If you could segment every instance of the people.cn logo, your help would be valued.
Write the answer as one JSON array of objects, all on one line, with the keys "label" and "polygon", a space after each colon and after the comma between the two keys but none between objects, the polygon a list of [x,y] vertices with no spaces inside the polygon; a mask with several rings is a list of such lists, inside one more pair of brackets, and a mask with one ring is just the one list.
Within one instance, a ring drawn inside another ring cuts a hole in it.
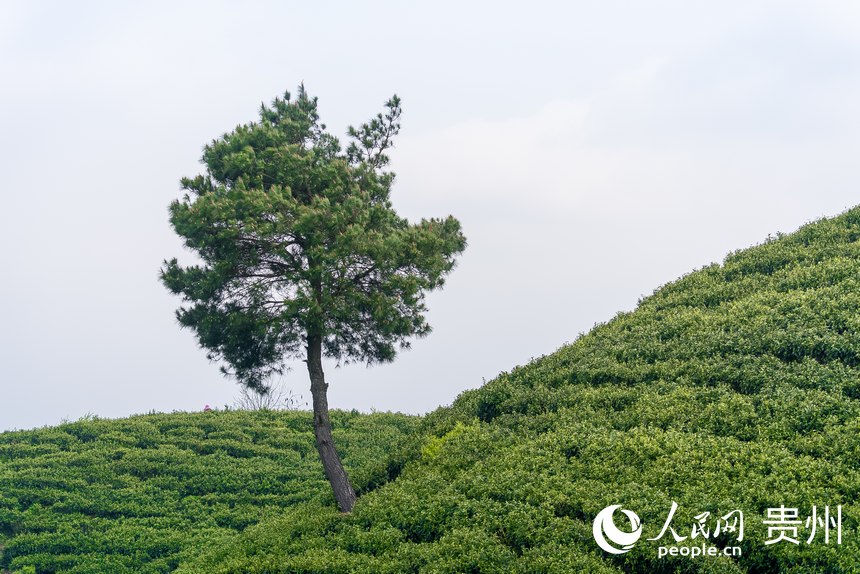
[{"label": "people.cn logo", "polygon": [[[637,514],[631,510],[621,509],[621,505],[611,505],[600,511],[595,518],[593,524],[593,533],[596,543],[605,551],[612,554],[622,554],[631,550],[642,534],[642,528],[640,520]],[[613,515],[618,508],[629,519],[631,531],[627,532],[621,530],[614,524]]]}]

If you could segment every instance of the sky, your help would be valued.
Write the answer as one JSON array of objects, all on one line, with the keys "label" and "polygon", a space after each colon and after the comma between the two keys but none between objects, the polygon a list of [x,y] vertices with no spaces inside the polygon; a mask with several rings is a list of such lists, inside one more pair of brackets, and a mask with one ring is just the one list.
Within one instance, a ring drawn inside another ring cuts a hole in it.
[{"label": "sky", "polygon": [[[403,99],[402,130],[391,156],[397,179],[391,198],[397,211],[412,220],[451,214],[461,220],[469,245],[443,289],[427,296],[432,333],[388,365],[326,365],[331,407],[421,413],[452,402],[459,393],[564,345],[676,278],[777,233],[854,206],[860,199],[860,3],[823,1],[531,2],[30,2],[0,1],[0,430],[31,428],[87,416],[119,417],[152,411],[191,411],[234,404],[239,390],[209,362],[190,331],[180,329],[173,314],[180,302],[157,279],[164,259],[193,260],[168,223],[167,205],[180,196],[179,178],[199,174],[202,146],[237,125],[256,119],[258,105],[303,83],[319,100],[321,117],[335,135],[374,116],[394,92]],[[279,380],[303,402],[311,398],[303,362]]]}]

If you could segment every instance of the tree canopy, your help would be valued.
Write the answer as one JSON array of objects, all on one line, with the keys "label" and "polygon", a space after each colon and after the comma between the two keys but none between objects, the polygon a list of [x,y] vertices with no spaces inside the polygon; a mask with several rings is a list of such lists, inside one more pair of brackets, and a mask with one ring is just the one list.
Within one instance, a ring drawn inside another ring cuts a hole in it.
[{"label": "tree canopy", "polygon": [[272,374],[283,370],[286,360],[303,356],[308,334],[321,336],[325,355],[346,362],[357,360],[369,363],[393,360],[398,348],[409,347],[408,337],[426,335],[430,329],[425,317],[424,292],[440,287],[466,243],[456,218],[427,219],[413,225],[394,211],[389,198],[395,174],[383,170],[389,162],[386,153],[399,129],[400,100],[395,96],[386,103],[387,112],[348,132],[352,141],[345,150],[318,119],[317,102],[301,86],[294,102],[289,93],[260,108],[260,122],[242,125],[205,146],[202,159],[207,173],[181,180],[186,196],[170,205],[170,221],[187,246],[200,256],[204,264],[183,267],[173,258],[163,269],[162,280],[172,292],[183,295],[187,304],[177,311],[181,325],[193,328],[212,359],[222,359],[240,382],[256,388]]}]

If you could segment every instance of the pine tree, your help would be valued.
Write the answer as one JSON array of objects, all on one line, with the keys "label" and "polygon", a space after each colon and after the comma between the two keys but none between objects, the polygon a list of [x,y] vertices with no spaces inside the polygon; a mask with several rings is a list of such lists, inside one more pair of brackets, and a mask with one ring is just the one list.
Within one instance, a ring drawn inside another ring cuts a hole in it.
[{"label": "pine tree", "polygon": [[309,374],[317,450],[341,512],[350,512],[356,496],[333,443],[322,357],[331,357],[342,363],[361,361],[369,364],[394,360],[399,349],[408,348],[411,338],[424,336],[431,330],[425,318],[424,293],[440,287],[466,245],[459,222],[452,217],[410,223],[395,212],[389,198],[395,175],[387,170],[389,150],[400,128],[401,104],[396,95],[386,103],[386,112],[357,128],[349,127],[350,144],[344,149],[319,120],[316,101],[300,86],[295,100],[288,92],[268,105],[261,105],[258,121],[241,125],[205,146],[202,158],[206,173],[181,180],[184,197],[170,204],[170,223],[186,245],[200,257],[202,264],[181,267],[175,258],[165,263],[160,276],[166,287],[184,299],[176,314],[180,324],[193,330],[209,358],[222,363],[222,371],[249,389],[263,389],[272,376],[283,372],[293,360],[305,360]]}]

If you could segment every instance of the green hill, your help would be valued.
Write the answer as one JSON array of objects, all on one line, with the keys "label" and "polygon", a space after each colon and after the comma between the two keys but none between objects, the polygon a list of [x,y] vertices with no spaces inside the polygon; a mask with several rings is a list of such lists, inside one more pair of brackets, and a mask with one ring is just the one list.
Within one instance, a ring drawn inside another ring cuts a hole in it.
[{"label": "green hill", "polygon": [[[171,572],[184,560],[208,548],[215,547],[264,518],[282,515],[286,509],[303,503],[330,504],[334,502],[317,457],[310,412],[214,411],[210,412],[142,415],[120,420],[89,419],[57,427],[0,434],[0,571],[93,573],[106,574]],[[344,461],[360,491],[383,482],[397,465],[397,445],[416,432],[418,418],[388,413],[367,414],[332,412],[335,437],[344,454]]]},{"label": "green hill", "polygon": [[[559,351],[505,374],[419,420],[391,415],[341,415],[340,433],[352,431],[342,447],[363,491],[352,515],[337,514],[313,461],[309,434],[300,458],[296,453],[303,415],[227,413],[155,417],[150,424],[166,426],[200,448],[213,448],[208,465],[191,463],[153,485],[153,492],[189,493],[194,496],[181,520],[125,510],[120,504],[162,507],[130,463],[117,478],[108,451],[113,448],[151,468],[171,467],[170,457],[196,451],[161,431],[165,462],[153,450],[134,443],[108,447],[112,433],[126,438],[146,435],[123,427],[149,423],[147,417],[0,435],[0,535],[9,539],[0,566],[38,565],[41,571],[63,571],[65,557],[98,549],[76,525],[92,520],[112,548],[168,534],[163,546],[153,543],[150,557],[113,553],[115,563],[177,573],[385,573],[756,572],[860,572],[857,494],[860,480],[860,207],[832,219],[819,221],[684,276]],[[254,445],[229,434],[267,421],[292,428],[286,435],[272,433],[254,483],[237,468],[228,488],[211,490],[222,467],[230,468],[234,443]],[[614,556],[596,547],[591,524],[600,509],[617,504],[638,513],[644,534],[628,552]],[[84,464],[67,480],[57,466],[69,450],[58,437],[100,424],[104,430],[98,450],[77,436],[72,453]],[[798,509],[797,545],[785,540],[769,545],[768,511],[781,506]],[[113,482],[128,490],[104,517],[80,497],[95,482],[109,500]],[[703,544],[716,548],[739,546],[741,556],[658,556],[659,545],[694,548]],[[841,510],[841,544],[824,541],[824,524],[806,520],[815,504],[818,512]],[[714,533],[716,519],[736,509],[744,511],[744,538],[730,532]],[[213,447],[196,428],[235,416]],[[686,539],[676,544],[670,532],[655,542],[674,501],[678,507],[671,526]],[[692,537],[692,526],[705,511],[709,536]],[[45,480],[51,496],[39,500],[34,487]],[[173,534],[197,520],[201,532]],[[81,566],[75,572],[122,571]],[[278,417],[293,420],[296,426],[275,422]],[[170,503],[182,507],[179,493]]]}]

